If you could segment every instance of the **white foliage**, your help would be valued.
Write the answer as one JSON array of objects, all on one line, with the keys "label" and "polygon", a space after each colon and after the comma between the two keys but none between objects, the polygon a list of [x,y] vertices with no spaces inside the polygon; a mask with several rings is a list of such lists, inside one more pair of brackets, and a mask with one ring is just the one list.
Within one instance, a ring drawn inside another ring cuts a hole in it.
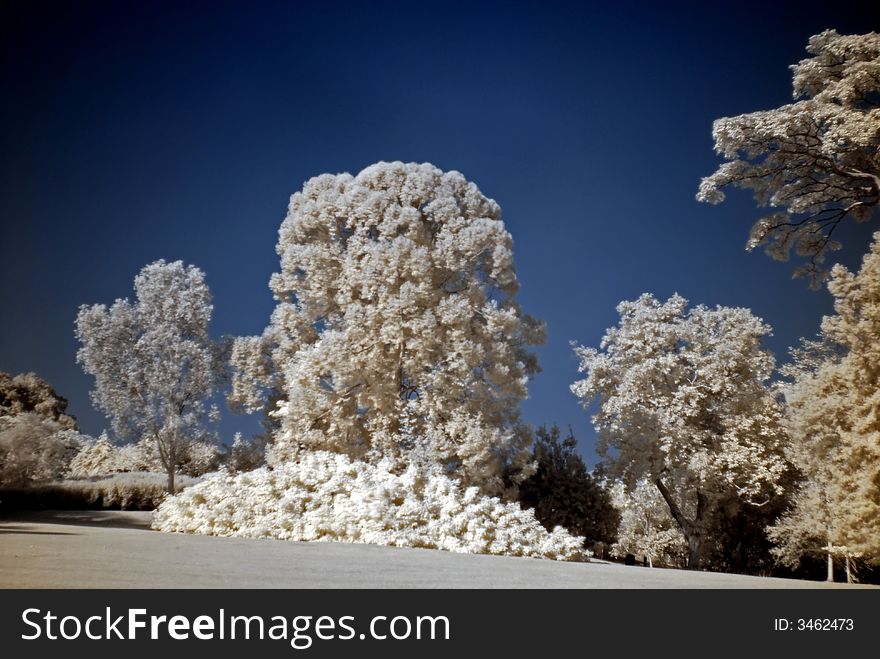
[{"label": "white foliage", "polygon": [[154,445],[144,441],[140,441],[116,446],[116,471],[121,472],[162,472],[164,468]]},{"label": "white foliage", "polygon": [[528,345],[543,342],[543,325],[523,313],[515,300],[518,285],[513,265],[511,236],[504,227],[499,206],[456,171],[443,172],[430,164],[378,163],[357,174],[324,175],[311,179],[291,198],[288,214],[280,229],[277,249],[282,267],[269,284],[278,303],[264,335],[237,340],[232,357],[238,369],[233,385],[232,401],[251,411],[263,406],[267,389],[275,388],[285,401],[278,410],[281,428],[272,448],[272,460],[294,460],[300,449],[329,450],[373,462],[388,457],[403,465],[414,446],[463,480],[491,493],[502,491],[502,471],[524,477],[529,474],[528,433],[519,420],[519,402],[526,397],[526,381],[538,368]]},{"label": "white foliage", "polygon": [[688,552],[688,547],[677,524],[670,514],[669,509],[654,484],[647,480],[640,480],[630,492],[621,482],[616,482],[610,490],[613,502],[620,512],[621,516],[617,534],[618,540],[611,548],[612,553],[619,558],[629,554],[647,558],[651,566],[662,565],[679,568],[685,564]]},{"label": "white foliage", "polygon": [[390,459],[368,464],[334,452],[302,452],[298,459],[271,469],[263,468],[237,475],[217,474],[165,501],[154,514],[153,527],[159,531],[306,541],[341,541],[405,547],[434,548],[457,552],[498,554],[576,560],[582,557],[583,538],[572,536],[560,527],[548,533],[527,509],[480,494],[477,487],[464,488],[456,481],[436,471],[426,472],[411,464],[402,474],[393,473]]},{"label": "white foliage", "polygon": [[187,446],[204,434],[203,423],[212,413],[208,403],[217,385],[221,367],[218,348],[207,334],[212,311],[209,290],[199,269],[179,262],[167,263],[161,260],[144,267],[135,279],[136,301],[118,300],[109,308],[103,305],[81,306],[76,321],[76,335],[81,344],[76,358],[87,373],[95,376],[95,388],[91,394],[95,405],[110,417],[117,435],[134,437],[149,444],[156,451],[171,482],[176,468],[186,459]]},{"label": "white foliage", "polygon": [[840,247],[830,236],[839,223],[847,218],[863,222],[875,213],[880,193],[880,34],[842,35],[830,29],[810,38],[807,50],[813,56],[792,66],[794,91],[796,102],[771,110],[718,119],[713,126],[714,149],[728,161],[701,182],[698,199],[716,204],[724,199],[723,187],[734,186],[752,190],[758,206],[775,209],[754,224],[748,244],[749,250],[764,244],[772,257],[786,261],[792,249],[800,256],[810,257],[808,263],[794,272],[809,275],[815,288],[827,274],[818,267],[828,251]]},{"label": "white foliage", "polygon": [[55,421],[63,427],[72,429],[76,428],[75,419],[65,413],[69,402],[62,397],[44,380],[35,373],[23,373],[13,376],[0,370],[0,417],[21,415],[25,413],[32,412]]},{"label": "white foliage", "polygon": [[216,470],[220,463],[221,457],[221,453],[218,446],[212,442],[198,441],[192,441],[185,445],[178,460],[178,464],[181,472],[187,475],[195,477],[203,475]]},{"label": "white foliage", "polygon": [[74,430],[63,423],[34,412],[26,412],[21,414],[0,416],[0,485],[11,486],[26,485],[58,478],[66,472],[72,459],[90,439]]},{"label": "white foliage", "polygon": [[[151,442],[137,442],[119,446],[112,443],[105,432],[96,440],[88,441],[71,461],[68,476],[72,478],[82,478],[129,472],[161,472],[165,471],[157,450]],[[214,470],[219,465],[220,455],[218,447],[211,443],[194,441],[180,447],[177,464],[181,472],[189,476],[199,476]]]},{"label": "white foliage", "polygon": [[792,495],[793,507],[769,533],[778,544],[775,553],[784,562],[795,565],[804,554],[831,554],[859,556],[874,563],[880,563],[880,367],[880,233],[875,233],[873,244],[858,273],[853,273],[838,265],[832,271],[829,289],[835,299],[835,314],[823,319],[821,341],[805,343],[804,349],[793,351],[794,360],[783,371],[794,380],[786,389],[792,442],[788,448],[789,458],[803,476],[803,481]]},{"label": "white foliage", "polygon": [[593,422],[599,436],[598,451],[605,456],[613,476],[620,476],[631,490],[641,479],[649,479],[666,498],[670,511],[693,546],[691,560],[697,560],[696,549],[717,499],[730,491],[755,504],[780,491],[779,481],[788,466],[781,452],[785,439],[780,402],[766,383],[774,368],[774,358],[762,345],[771,329],[747,309],[697,306],[687,312],[687,300],[677,295],[662,303],[646,293],[637,300],[619,304],[620,324],[607,330],[599,349],[575,347],[585,379],[575,382],[571,388],[587,407],[597,398],[601,404]]},{"label": "white foliage", "polygon": [[75,478],[82,478],[108,474],[116,472],[130,471],[121,467],[117,448],[110,441],[106,433],[102,433],[98,439],[87,443],[83,447],[70,462],[68,476]]}]

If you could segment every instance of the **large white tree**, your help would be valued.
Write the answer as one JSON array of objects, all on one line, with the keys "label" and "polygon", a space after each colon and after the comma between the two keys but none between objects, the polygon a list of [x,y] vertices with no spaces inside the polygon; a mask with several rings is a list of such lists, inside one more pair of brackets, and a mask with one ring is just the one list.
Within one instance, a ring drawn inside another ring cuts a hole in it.
[{"label": "large white tree", "polygon": [[260,409],[272,387],[281,394],[280,429],[271,454],[275,462],[292,459],[300,449],[336,451],[371,462],[384,457],[403,463],[416,459],[442,464],[448,471],[488,492],[501,492],[503,469],[527,476],[529,434],[519,421],[519,402],[526,397],[526,379],[538,369],[529,345],[543,341],[543,325],[523,313],[515,299],[518,288],[512,257],[512,239],[501,220],[501,208],[457,171],[443,172],[431,164],[378,163],[357,174],[324,175],[313,178],[291,197],[288,214],[280,229],[277,248],[282,268],[269,282],[278,305],[263,336],[238,340],[232,357],[239,370],[234,380],[233,400],[249,410]]},{"label": "large white tree", "polygon": [[807,50],[812,56],[792,66],[795,103],[770,110],[719,119],[712,126],[716,152],[726,159],[714,174],[702,180],[697,198],[716,204],[724,199],[723,188],[733,186],[751,190],[758,205],[772,210],[754,224],[747,246],[749,250],[764,244],[772,258],[787,260],[792,250],[807,260],[794,273],[809,276],[813,287],[818,287],[827,274],[821,266],[827,252],[840,247],[832,237],[839,224],[848,219],[861,223],[876,213],[880,196],[880,34],[842,35],[831,29],[810,38]]},{"label": "large white tree", "polygon": [[804,479],[792,497],[793,507],[770,532],[777,544],[776,555],[785,562],[795,565],[803,555],[827,554],[831,579],[833,558],[857,556],[874,563],[880,563],[880,233],[876,233],[870,251],[857,274],[838,265],[832,270],[829,288],[835,299],[835,314],[823,319],[821,339],[793,352],[793,362],[784,369],[793,380],[786,390],[792,441],[788,449],[790,458]]},{"label": "large white tree", "polygon": [[210,403],[223,372],[219,346],[209,337],[208,328],[212,312],[211,296],[202,271],[179,261],[168,263],[160,260],[144,267],[134,280],[136,300],[118,299],[109,308],[101,304],[81,307],[76,320],[76,335],[81,344],[76,358],[87,373],[96,377],[92,398],[96,407],[108,415],[118,436],[138,439],[156,452],[167,474],[169,493],[174,491],[175,471],[188,458],[190,445],[206,436],[205,421],[217,413]]},{"label": "large white tree", "polygon": [[631,491],[645,478],[658,489],[689,545],[689,567],[699,566],[701,544],[718,501],[733,492],[746,501],[759,505],[779,490],[777,483],[787,466],[781,454],[785,436],[782,423],[782,406],[766,383],[774,369],[774,357],[762,344],[771,329],[747,309],[697,306],[687,311],[687,300],[676,294],[664,303],[645,293],[638,300],[622,302],[617,308],[621,318],[618,326],[608,329],[598,350],[581,346],[574,348],[586,378],[573,383],[572,390],[588,408],[598,398],[599,406],[593,422],[599,436],[598,451],[604,456],[611,475],[621,477]]}]

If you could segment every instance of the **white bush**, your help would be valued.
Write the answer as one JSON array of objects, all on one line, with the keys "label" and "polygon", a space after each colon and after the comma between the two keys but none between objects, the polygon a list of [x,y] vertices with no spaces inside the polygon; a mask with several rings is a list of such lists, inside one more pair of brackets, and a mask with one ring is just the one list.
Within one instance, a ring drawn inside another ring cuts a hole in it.
[{"label": "white bush", "polygon": [[109,440],[105,432],[98,439],[85,445],[70,462],[68,477],[81,478],[107,474],[122,471],[119,467],[118,450]]},{"label": "white bush", "polygon": [[19,486],[58,478],[66,472],[72,459],[86,442],[88,438],[52,419],[33,412],[28,412],[0,417],[0,486]]},{"label": "white bush", "polygon": [[[85,443],[82,449],[71,461],[68,476],[74,478],[82,478],[129,472],[161,472],[165,471],[154,445],[149,445],[143,441],[119,446],[112,443],[104,432],[97,440]],[[218,447],[210,443],[197,441],[185,446],[177,463],[182,474],[195,477],[214,470],[218,466],[220,455]]]},{"label": "white bush", "polygon": [[181,453],[178,459],[178,468],[182,474],[193,477],[197,477],[216,470],[220,463],[221,454],[218,446],[214,443],[195,440],[182,447]]},{"label": "white bush", "polygon": [[129,472],[162,472],[163,468],[160,461],[150,453],[142,443],[127,444],[120,446],[112,443],[105,432],[98,439],[84,445],[82,449],[71,461],[67,477],[82,478]]},{"label": "white bush", "polygon": [[529,510],[522,510],[519,505],[480,495],[476,487],[463,488],[458,482],[437,472],[426,473],[412,466],[399,475],[390,472],[390,460],[371,465],[321,450],[302,454],[298,461],[271,469],[264,468],[237,475],[219,474],[166,499],[153,516],[153,528],[161,531],[305,541],[341,541],[405,547],[433,548],[457,552],[541,557],[573,561],[584,558],[582,538],[573,536],[560,527],[548,533]]}]

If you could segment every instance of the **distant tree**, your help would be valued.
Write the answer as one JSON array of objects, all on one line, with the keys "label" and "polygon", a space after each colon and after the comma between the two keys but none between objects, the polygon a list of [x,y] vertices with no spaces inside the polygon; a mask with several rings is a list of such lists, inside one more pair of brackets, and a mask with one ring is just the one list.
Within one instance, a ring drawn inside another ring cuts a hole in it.
[{"label": "distant tree", "polygon": [[702,180],[697,199],[717,204],[724,199],[723,187],[733,186],[752,190],[758,206],[776,209],[755,222],[746,248],[750,250],[763,244],[774,259],[787,260],[793,248],[798,256],[808,258],[807,264],[794,270],[796,275],[808,275],[812,287],[817,288],[828,274],[820,267],[828,251],[840,248],[832,235],[843,220],[866,221],[876,213],[880,193],[880,34],[842,35],[831,29],[810,38],[807,50],[813,56],[792,66],[795,102],[779,108],[716,120],[713,127],[715,150],[727,160],[714,174]]},{"label": "distant tree", "polygon": [[772,553],[773,545],[767,534],[767,527],[776,523],[789,504],[789,496],[794,487],[794,473],[790,468],[778,482],[781,492],[761,506],[751,505],[733,492],[719,498],[715,511],[708,525],[707,533],[704,539],[704,565],[708,568],[717,571],[768,576],[779,574],[790,576],[790,572],[780,568]]},{"label": "distant tree", "polygon": [[233,401],[251,412],[262,408],[271,389],[281,392],[280,425],[270,455],[276,463],[295,459],[301,450],[328,450],[371,462],[389,458],[404,466],[415,452],[486,492],[500,493],[506,468],[526,478],[529,468],[529,431],[519,420],[519,402],[526,397],[527,378],[538,370],[530,345],[543,342],[543,325],[523,313],[515,297],[519,286],[513,265],[512,240],[502,221],[500,207],[458,172],[443,172],[430,164],[376,163],[358,174],[324,175],[311,179],[291,198],[288,215],[282,224],[277,248],[282,267],[269,284],[278,303],[263,336],[237,339],[232,357],[237,369],[233,384]]},{"label": "distant tree", "polygon": [[619,514],[613,505],[609,494],[589,472],[580,455],[576,452],[577,442],[570,428],[567,436],[560,441],[560,431],[557,424],[549,428],[542,426],[537,429],[532,458],[536,465],[536,472],[520,484],[518,499],[524,507],[533,509],[536,517],[549,532],[558,526],[562,526],[574,535],[585,537],[588,543],[602,542],[609,544],[614,542],[619,521]]},{"label": "distant tree", "polygon": [[268,435],[264,434],[255,436],[249,441],[244,440],[241,433],[235,433],[232,446],[228,447],[225,456],[225,464],[231,470],[237,472],[251,471],[265,465],[267,441]]},{"label": "distant tree", "polygon": [[67,472],[70,462],[80,449],[86,438],[52,418],[36,412],[26,412],[16,415],[8,415],[0,417],[0,486],[24,486],[32,483],[60,478]]},{"label": "distant tree", "polygon": [[134,280],[136,301],[118,300],[108,309],[105,305],[81,306],[76,322],[76,335],[81,345],[76,358],[87,373],[96,377],[92,398],[96,407],[108,415],[118,436],[138,438],[157,452],[168,479],[168,492],[174,492],[175,471],[190,459],[189,450],[192,444],[209,436],[204,423],[217,414],[210,404],[224,370],[220,346],[210,339],[208,329],[212,311],[210,292],[199,269],[179,262],[167,263],[161,260],[144,267]]},{"label": "distant tree", "polygon": [[833,560],[859,557],[871,563],[880,564],[880,379],[880,233],[875,233],[873,244],[858,273],[852,273],[840,265],[833,267],[828,287],[835,299],[835,314],[823,320],[820,341],[806,341],[800,349],[793,351],[793,362],[783,370],[792,380],[786,392],[792,441],[788,448],[789,458],[802,474],[803,480],[792,497],[793,507],[769,532],[778,545],[775,553],[785,564],[796,565],[806,554],[827,556],[829,579],[833,579]]},{"label": "distant tree", "polygon": [[646,558],[650,566],[682,567],[687,564],[688,546],[676,522],[671,515],[668,506],[653,483],[647,480],[639,480],[634,487],[629,489],[620,481],[615,481],[610,488],[613,503],[619,512],[620,516],[616,542],[612,546],[612,553],[618,557],[623,557],[628,554]]},{"label": "distant tree", "polygon": [[687,300],[677,295],[662,303],[646,293],[637,300],[619,304],[620,324],[606,331],[599,350],[576,346],[575,350],[586,378],[571,385],[586,407],[599,398],[599,411],[592,419],[599,435],[598,451],[604,456],[611,477],[621,477],[631,492],[643,478],[654,483],[689,544],[689,568],[699,567],[702,544],[720,500],[731,492],[754,505],[764,504],[781,490],[777,483],[788,467],[781,453],[785,439],[780,402],[765,382],[774,371],[774,357],[762,344],[771,329],[747,309],[698,306],[686,312]]},{"label": "distant tree", "polygon": [[55,421],[63,428],[76,429],[76,423],[74,418],[66,414],[68,401],[57,394],[55,390],[44,380],[34,373],[24,373],[13,376],[4,372],[0,372],[0,416],[13,416],[31,412]]},{"label": "distant tree", "polygon": [[197,477],[215,471],[220,467],[223,456],[217,443],[213,441],[192,441],[185,444],[178,459],[178,467],[180,472],[188,476]]},{"label": "distant tree", "polygon": [[113,444],[105,431],[96,439],[85,444],[70,462],[68,476],[75,478],[83,478],[104,475],[127,470],[120,468],[118,449]]}]

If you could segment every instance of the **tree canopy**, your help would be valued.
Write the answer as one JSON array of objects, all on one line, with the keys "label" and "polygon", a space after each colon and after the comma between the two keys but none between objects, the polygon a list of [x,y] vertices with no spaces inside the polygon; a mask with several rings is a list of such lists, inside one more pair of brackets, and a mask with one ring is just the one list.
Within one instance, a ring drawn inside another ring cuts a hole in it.
[{"label": "tree canopy", "polygon": [[519,402],[526,397],[526,382],[538,365],[528,346],[543,341],[543,325],[522,312],[515,298],[518,284],[513,264],[512,240],[501,218],[501,208],[458,172],[444,172],[429,164],[377,163],[357,174],[323,175],[311,179],[290,200],[289,212],[279,231],[278,251],[282,267],[269,284],[278,303],[264,335],[237,340],[233,356],[237,369],[232,400],[248,410],[260,409],[272,387],[282,394],[278,412],[282,427],[270,452],[274,461],[290,460],[301,449],[338,451],[359,459],[427,460],[492,493],[502,490],[505,468],[527,477],[529,431],[519,422]]},{"label": "tree canopy", "polygon": [[206,435],[205,420],[213,416],[210,401],[224,372],[220,348],[209,336],[208,327],[212,312],[211,297],[202,271],[179,261],[169,263],[159,260],[144,267],[134,280],[136,300],[118,299],[109,308],[102,304],[81,307],[76,320],[76,335],[81,344],[76,358],[87,373],[96,377],[92,398],[95,406],[109,416],[118,435],[143,441],[157,453],[168,475],[170,491],[174,491],[174,477],[177,467],[188,459],[188,446]]},{"label": "tree canopy", "polygon": [[871,562],[880,563],[880,394],[880,233],[877,233],[859,272],[854,273],[839,265],[833,268],[828,287],[835,299],[835,314],[824,318],[820,340],[807,342],[793,353],[794,361],[783,370],[792,380],[786,391],[792,440],[788,450],[789,458],[802,474],[803,480],[792,495],[793,507],[770,532],[778,547],[775,553],[785,562],[796,565],[803,555],[859,556]]},{"label": "tree canopy", "polygon": [[570,387],[587,408],[597,398],[600,407],[593,419],[599,438],[598,450],[604,457],[611,477],[620,477],[631,491],[645,478],[656,486],[689,543],[689,567],[699,565],[701,544],[718,501],[731,492],[758,505],[778,491],[777,482],[788,466],[781,453],[785,438],[781,405],[766,382],[776,366],[772,355],[762,344],[771,329],[747,309],[697,306],[687,311],[687,300],[676,294],[664,303],[646,293],[636,300],[619,304],[620,324],[607,330],[599,350],[580,346],[574,348],[586,377]]},{"label": "tree canopy", "polygon": [[828,274],[821,266],[828,252],[841,247],[832,235],[843,221],[863,222],[875,215],[880,197],[880,34],[842,35],[831,29],[810,38],[807,50],[812,56],[792,66],[795,102],[778,108],[719,119],[713,124],[714,149],[727,160],[710,176],[702,179],[697,198],[715,204],[725,199],[724,188],[732,186],[751,190],[758,206],[773,209],[754,224],[746,247],[750,250],[762,245],[773,258],[787,261],[792,251],[807,261],[796,269],[794,274],[809,276],[812,287],[818,287]]},{"label": "tree canopy", "polygon": [[74,418],[66,413],[68,403],[67,399],[61,396],[44,380],[35,373],[23,373],[13,376],[4,372],[0,372],[0,416],[14,416],[27,413],[34,413],[57,422],[64,428],[76,429],[76,422]]}]

